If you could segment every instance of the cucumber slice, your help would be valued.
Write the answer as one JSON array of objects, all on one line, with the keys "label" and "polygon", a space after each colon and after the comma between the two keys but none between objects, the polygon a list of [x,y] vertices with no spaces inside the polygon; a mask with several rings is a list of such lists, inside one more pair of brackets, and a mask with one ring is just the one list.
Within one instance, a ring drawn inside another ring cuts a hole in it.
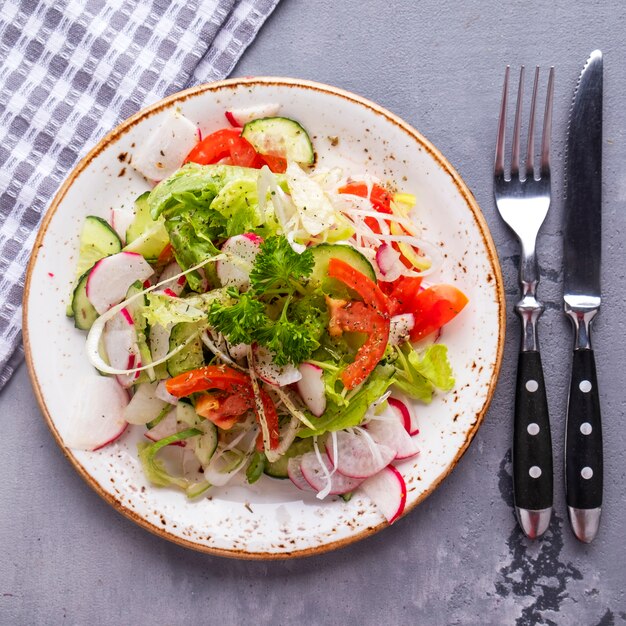
[{"label": "cucumber slice", "polygon": [[105,257],[120,252],[122,247],[121,241],[118,235],[104,219],[94,216],[87,216],[83,225],[80,237],[79,250],[79,256],[77,266],[77,276],[83,276],[96,262]]},{"label": "cucumber slice", "polygon": [[[99,217],[93,216],[87,216],[82,228],[79,241],[79,253],[76,270],[76,276],[80,281],[87,271],[91,269],[96,262],[107,256],[120,252],[122,245],[119,236],[105,220]],[[68,305],[66,311],[66,315],[71,318],[74,314],[73,309],[73,293],[72,300]],[[81,324],[86,323],[84,319]],[[77,325],[78,329],[83,327]]]},{"label": "cucumber slice", "polygon": [[75,327],[84,330],[89,330],[94,322],[99,316],[96,310],[87,298],[86,289],[87,280],[90,272],[88,270],[80,277],[74,290],[71,305],[72,314],[74,318]]},{"label": "cucumber slice", "polygon": [[282,479],[288,478],[288,463],[289,459],[306,453],[313,450],[313,441],[310,437],[308,438],[295,440],[283,455],[276,461],[272,463],[266,462],[265,466],[264,473],[272,477]]},{"label": "cucumber slice", "polygon": [[211,421],[204,420],[196,427],[203,431],[203,434],[193,439],[190,443],[197,459],[203,467],[208,465],[216,450],[218,445],[218,433],[217,428]]},{"label": "cucumber slice", "polygon": [[259,153],[283,157],[289,160],[308,165],[312,165],[315,160],[315,155],[311,140],[305,129],[297,122],[291,119],[282,117],[268,117],[251,121],[245,125],[242,131],[242,137],[248,140]]},{"label": "cucumber slice", "polygon": [[[173,377],[193,369],[196,369],[204,365],[203,345],[199,336],[188,344],[179,352],[171,356],[167,361],[167,372]],[[198,331],[198,323],[193,323],[183,322],[176,325],[171,329],[169,343],[169,349],[170,351],[186,341],[189,337]]]},{"label": "cucumber slice", "polygon": [[343,244],[334,244],[323,243],[310,247],[315,263],[311,276],[311,283],[319,284],[328,279],[328,265],[331,258],[337,258],[342,260],[350,265],[355,269],[369,278],[374,282],[377,282],[376,275],[374,270],[371,264],[364,255],[351,246]]},{"label": "cucumber slice", "polygon": [[126,240],[127,244],[124,249],[126,251],[139,253],[149,261],[155,261],[169,242],[169,237],[162,218],[156,221],[152,219],[148,201],[149,192],[146,192],[136,199],[134,208],[135,216],[133,221],[126,231]]}]

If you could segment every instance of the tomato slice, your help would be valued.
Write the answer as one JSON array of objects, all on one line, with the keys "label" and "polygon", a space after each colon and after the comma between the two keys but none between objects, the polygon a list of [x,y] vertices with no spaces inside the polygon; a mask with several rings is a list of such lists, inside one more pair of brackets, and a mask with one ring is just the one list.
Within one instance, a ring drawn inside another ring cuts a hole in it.
[{"label": "tomato slice", "polygon": [[359,301],[345,302],[347,301],[335,300],[329,307],[331,314],[329,325],[329,333],[333,336],[337,336],[345,331],[349,332],[368,333],[368,339],[358,350],[354,360],[341,374],[341,379],[346,389],[352,389],[365,380],[374,369],[384,354],[389,339],[390,321],[388,316],[381,315],[376,309],[369,305]]},{"label": "tomato slice", "polygon": [[184,163],[192,162],[204,165],[213,164],[229,156],[231,164],[244,167],[252,167],[257,157],[257,153],[253,146],[244,138],[240,136],[241,129],[233,128],[223,128],[209,135],[197,143],[187,156]]},{"label": "tomato slice", "polygon": [[387,298],[376,283],[344,261],[337,258],[330,258],[328,268],[328,276],[339,280],[359,294],[366,304],[369,304],[383,316],[388,317],[389,311]]},{"label": "tomato slice", "polygon": [[420,292],[413,298],[412,305],[415,318],[415,325],[410,334],[411,341],[417,341],[434,332],[450,321],[466,306],[468,299],[466,295],[454,286],[442,284],[430,287]]},{"label": "tomato slice", "polygon": [[[274,449],[278,447],[279,443],[279,429],[278,416],[275,405],[267,392],[262,388],[260,392],[262,404],[269,433],[270,442],[270,449]],[[257,438],[256,444],[257,450],[261,451],[264,449],[263,440],[263,434],[261,429]]]},{"label": "tomato slice", "polygon": [[209,393],[201,395],[196,401],[195,407],[196,413],[212,422],[217,426],[225,430],[232,428],[239,420],[240,416],[248,410],[254,408],[254,403],[252,398],[242,395],[227,394],[223,392]]},{"label": "tomato slice", "polygon": [[374,369],[383,356],[388,343],[390,326],[389,318],[384,317],[376,313],[371,318],[371,330],[368,338],[358,351],[355,357],[354,362],[348,365],[341,375],[341,379],[344,385],[348,389],[352,389],[364,381]]},{"label": "tomato slice", "polygon": [[413,302],[415,297],[419,292],[421,288],[422,277],[401,276],[398,280],[394,282],[392,288],[388,294],[389,302],[390,314],[394,315],[414,312],[414,307]]},{"label": "tomato slice", "polygon": [[179,398],[187,396],[194,393],[211,389],[216,389],[226,391],[232,391],[236,389],[247,388],[251,385],[250,380],[247,376],[230,367],[223,365],[210,365],[183,373],[166,381],[166,388],[169,393]]},{"label": "tomato slice", "polygon": [[375,310],[362,302],[358,301],[349,302],[341,300],[333,300],[328,297],[327,302],[330,301],[328,308],[330,313],[330,318],[328,327],[330,336],[339,336],[345,331],[349,332],[368,333],[372,333],[375,326],[375,318],[380,316]]},{"label": "tomato slice", "polygon": [[287,166],[287,160],[283,157],[272,155],[263,155],[259,154],[258,156],[263,163],[257,167],[261,168],[263,164],[267,164],[270,170],[274,173],[285,173]]},{"label": "tomato slice", "polygon": [[[173,395],[179,398],[194,393],[211,390],[227,391],[230,397],[241,397],[240,404],[235,400],[229,400],[228,411],[238,411],[244,404],[249,405],[237,415],[239,416],[249,408],[254,408],[254,394],[250,378],[234,369],[224,365],[210,365],[181,374],[166,381],[166,389]],[[272,400],[265,390],[261,389],[260,394],[270,435],[270,448],[275,449],[279,443],[278,415]],[[208,412],[215,407],[214,402],[209,406],[209,400],[205,400],[206,404],[204,407]]]}]

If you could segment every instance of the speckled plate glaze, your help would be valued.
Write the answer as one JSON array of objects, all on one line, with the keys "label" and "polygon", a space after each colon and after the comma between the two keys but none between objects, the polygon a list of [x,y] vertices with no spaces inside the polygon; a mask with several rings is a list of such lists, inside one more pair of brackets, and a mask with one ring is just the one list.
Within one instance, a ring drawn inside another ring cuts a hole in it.
[{"label": "speckled plate glaze", "polygon": [[405,514],[426,498],[448,475],[475,435],[493,394],[501,360],[504,335],[504,299],[500,269],[490,233],[473,196],[454,169],[431,143],[398,117],[361,97],[332,87],[305,81],[279,78],[230,79],[180,92],[136,114],[105,137],[78,165],[56,195],[41,227],[28,271],[24,300],[24,338],[29,371],[44,416],[61,449],[83,478],[117,510],[155,534],[193,549],[231,557],[267,559],[310,555],[338,548],[374,533],[387,525],[379,511],[358,492],[347,504],[338,497],[321,502],[284,481],[264,477],[253,486],[235,485],[213,490],[211,497],[190,503],[181,492],[153,487],[145,480],[136,455],[136,444],[141,435],[140,428],[130,428],[117,442],[98,452],[73,451],[64,445],[68,411],[72,411],[76,383],[90,366],[85,356],[85,337],[64,314],[72,282],[81,225],[86,214],[108,217],[113,206],[128,205],[149,186],[128,164],[135,150],[172,107],[179,108],[206,133],[225,125],[224,110],[270,102],[281,103],[281,114],[297,119],[311,132],[320,164],[341,166],[351,173],[370,173],[418,196],[417,214],[424,227],[424,237],[440,246],[446,260],[435,280],[453,282],[468,294],[470,303],[461,315],[446,327],[443,338],[449,349],[457,383],[454,392],[437,397],[430,406],[416,406],[421,438],[421,455],[398,465],[409,486]]}]

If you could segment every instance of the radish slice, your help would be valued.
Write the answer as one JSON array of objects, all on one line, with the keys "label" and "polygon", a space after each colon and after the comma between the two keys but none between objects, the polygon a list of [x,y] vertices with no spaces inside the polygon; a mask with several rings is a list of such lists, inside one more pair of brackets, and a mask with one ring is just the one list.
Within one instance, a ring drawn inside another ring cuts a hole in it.
[{"label": "radish slice", "polygon": [[[136,330],[131,316],[128,309],[124,308],[106,323],[103,335],[103,343],[110,365],[114,368],[121,370],[141,366],[140,353],[137,342]],[[127,388],[133,385],[139,373],[116,375],[117,380],[122,387]]]},{"label": "radish slice", "polygon": [[304,477],[301,468],[301,457],[289,458],[287,469],[289,478],[298,489],[305,491],[313,491],[313,489]]},{"label": "radish slice", "polygon": [[322,415],[325,411],[327,402],[325,392],[325,386],[323,378],[323,370],[319,366],[305,362],[300,365],[299,370],[301,377],[297,384],[297,390],[305,404],[314,415],[318,417]]},{"label": "radish slice", "polygon": [[115,305],[122,302],[125,298],[131,284],[138,280],[142,282],[149,278],[153,273],[152,268],[140,254],[129,252],[119,252],[119,253],[106,257],[97,262],[90,272],[87,280],[86,293],[89,300],[100,315]]},{"label": "radish slice", "polygon": [[226,340],[226,345],[228,353],[234,360],[238,361],[245,358],[247,354],[248,345],[243,343],[237,344],[232,344]]},{"label": "radish slice", "polygon": [[181,167],[185,158],[198,141],[198,133],[196,125],[176,110],[172,110],[156,131],[152,133],[134,157],[131,163],[134,168],[149,180],[159,181],[168,177]]},{"label": "radish slice", "polygon": [[378,419],[372,419],[366,426],[368,432],[372,437],[376,443],[387,446],[396,451],[395,459],[405,459],[416,455],[420,452],[416,440],[411,437],[405,427],[405,423],[404,416],[396,411],[393,407],[389,411]]},{"label": "radish slice", "polygon": [[185,276],[174,278],[175,276],[179,276],[182,270],[176,262],[172,262],[164,268],[159,278],[159,281],[162,285],[162,290],[172,292],[173,295],[180,296],[186,284],[186,280]]},{"label": "radish slice", "polygon": [[174,405],[178,403],[178,397],[174,396],[167,391],[166,385],[166,381],[162,379],[157,385],[155,391],[155,396],[166,403]]},{"label": "radish slice", "polygon": [[131,209],[125,208],[111,208],[111,225],[112,227],[118,235],[123,244],[125,244],[126,232],[128,228],[135,218],[135,214]]},{"label": "radish slice", "polygon": [[396,315],[390,318],[389,344],[394,345],[400,345],[409,339],[410,333],[415,324],[415,317],[413,313],[407,313],[405,314]]},{"label": "radish slice", "polygon": [[391,462],[396,457],[396,451],[388,446],[374,442],[369,434],[361,430],[337,432],[337,451],[333,442],[327,446],[327,453],[332,463],[340,473],[348,477],[363,479],[374,475]]},{"label": "radish slice", "polygon": [[400,255],[389,243],[382,243],[378,248],[376,252],[376,261],[381,272],[387,280],[396,280],[392,278],[387,278],[387,276],[393,272],[396,264],[400,262]]},{"label": "radish slice", "polygon": [[76,402],[70,405],[76,407],[74,411],[69,412],[69,422],[67,428],[67,435],[63,437],[66,445],[72,448],[82,450],[97,450],[114,441],[126,430],[127,423],[123,416],[124,410],[128,403],[128,396],[126,391],[120,387],[114,378],[91,374],[86,376],[77,385],[77,395]]},{"label": "radish slice", "polygon": [[257,374],[264,382],[280,387],[283,387],[297,382],[303,377],[299,370],[290,364],[283,366],[279,366],[274,362],[272,353],[264,347],[255,345],[253,349],[254,357],[254,367]]},{"label": "radish slice", "polygon": [[402,420],[409,435],[413,436],[418,434],[419,430],[417,422],[417,418],[414,412],[410,410],[408,406],[403,402],[395,398],[389,397],[388,402],[390,407],[397,412],[402,415]]},{"label": "radish slice", "polygon": [[222,252],[228,254],[229,258],[217,262],[216,267],[217,275],[222,286],[233,286],[245,289],[249,288],[249,275],[263,240],[258,236],[252,233],[247,233],[229,238],[222,246]]},{"label": "radish slice", "polygon": [[137,386],[135,393],[126,407],[124,411],[124,416],[127,421],[132,424],[141,425],[145,424],[156,418],[167,404],[156,395],[156,383],[144,383]]},{"label": "radish slice", "polygon": [[225,115],[230,124],[236,127],[242,127],[249,122],[258,119],[268,117],[275,117],[280,109],[280,105],[277,103],[269,103],[266,104],[243,108],[237,108],[226,111]]},{"label": "radish slice", "polygon": [[315,452],[309,452],[301,456],[300,463],[300,468],[303,476],[312,489],[318,492],[326,490],[328,481],[327,475],[331,472],[330,478],[331,484],[327,495],[338,495],[352,491],[361,484],[361,480],[345,476],[338,471],[332,472],[332,466],[329,460],[323,456],[321,458],[326,467],[326,473],[323,469]]},{"label": "radish slice", "polygon": [[398,470],[392,466],[387,466],[377,474],[369,478],[362,483],[361,487],[365,493],[374,503],[390,524],[401,516],[405,508],[407,492],[406,485],[404,479]]}]

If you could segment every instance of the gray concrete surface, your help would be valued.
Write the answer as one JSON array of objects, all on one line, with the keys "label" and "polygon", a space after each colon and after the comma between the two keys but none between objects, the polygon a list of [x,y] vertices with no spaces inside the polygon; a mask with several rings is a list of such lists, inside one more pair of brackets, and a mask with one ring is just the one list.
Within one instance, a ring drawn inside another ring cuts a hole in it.
[{"label": "gray concrete surface", "polygon": [[[194,553],[152,536],[119,515],[89,489],[60,454],[42,419],[23,366],[0,397],[1,444],[0,465],[0,624],[410,624],[575,624],[608,626],[626,622],[626,558],[623,394],[624,386],[623,309],[626,261],[622,251],[626,224],[625,127],[626,8],[619,0],[533,3],[409,1],[284,0],[234,71],[236,75],[262,74],[304,77],[341,86],[377,101],[415,125],[445,153],[473,190],[490,226],[499,251],[507,287],[509,329],[501,378],[489,414],[468,453],[442,487],[411,515],[376,536],[335,553],[302,560],[269,563],[239,562]],[[557,67],[554,139],[554,202],[539,241],[542,269],[541,296],[549,306],[542,320],[541,337],[554,436],[556,514],[545,540],[532,544],[520,536],[511,510],[510,453],[513,387],[519,326],[510,309],[516,297],[516,245],[495,213],[491,192],[492,154],[503,67],[508,63]],[[561,233],[564,136],[571,93],[580,67],[590,51],[598,46],[605,54],[605,106],[603,263],[604,299],[595,334],[605,433],[606,480],[604,513],[600,535],[590,547],[576,543],[565,518],[561,461],[571,337],[561,310]]]}]

